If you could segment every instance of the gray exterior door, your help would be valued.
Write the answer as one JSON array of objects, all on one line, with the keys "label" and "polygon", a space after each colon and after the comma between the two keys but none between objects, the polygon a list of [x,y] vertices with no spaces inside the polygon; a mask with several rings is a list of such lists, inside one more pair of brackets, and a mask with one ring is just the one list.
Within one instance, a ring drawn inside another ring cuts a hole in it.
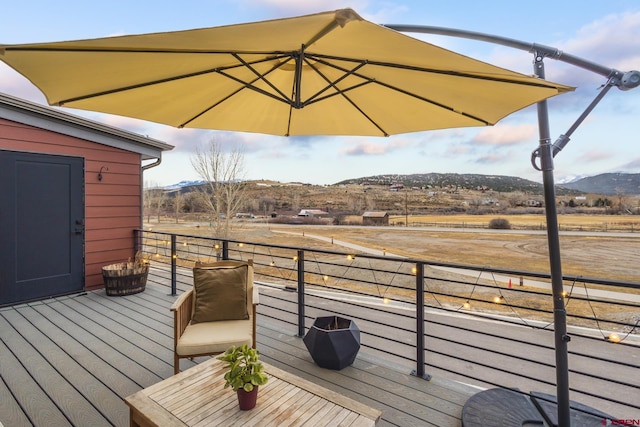
[{"label": "gray exterior door", "polygon": [[29,153],[0,150],[0,305],[7,305],[82,291],[84,287],[84,158]]}]

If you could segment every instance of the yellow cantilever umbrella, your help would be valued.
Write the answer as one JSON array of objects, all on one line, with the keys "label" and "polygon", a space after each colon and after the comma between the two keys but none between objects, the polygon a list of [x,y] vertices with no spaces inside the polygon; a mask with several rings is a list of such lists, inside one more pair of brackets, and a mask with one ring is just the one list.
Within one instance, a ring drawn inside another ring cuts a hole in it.
[{"label": "yellow cantilever umbrella", "polygon": [[435,129],[491,125],[513,112],[572,88],[514,72],[463,56],[364,20],[350,8],[335,11],[292,18],[193,30],[38,44],[0,45],[0,59],[32,81],[46,96],[49,104],[110,113],[175,126],[251,132],[279,135],[370,135],[381,136]]}]

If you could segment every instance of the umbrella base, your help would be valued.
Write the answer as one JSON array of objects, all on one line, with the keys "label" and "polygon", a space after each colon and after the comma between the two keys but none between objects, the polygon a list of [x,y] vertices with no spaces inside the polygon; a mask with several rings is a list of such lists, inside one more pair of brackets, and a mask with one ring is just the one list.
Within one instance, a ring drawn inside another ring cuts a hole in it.
[{"label": "umbrella base", "polygon": [[[462,427],[490,427],[537,426],[557,426],[557,406],[555,396],[543,393],[533,392],[528,396],[517,391],[506,389],[495,388],[476,393],[465,404],[462,411]],[[575,402],[571,402],[571,426],[594,426],[606,424],[606,420],[613,420],[613,417],[589,407]]]}]

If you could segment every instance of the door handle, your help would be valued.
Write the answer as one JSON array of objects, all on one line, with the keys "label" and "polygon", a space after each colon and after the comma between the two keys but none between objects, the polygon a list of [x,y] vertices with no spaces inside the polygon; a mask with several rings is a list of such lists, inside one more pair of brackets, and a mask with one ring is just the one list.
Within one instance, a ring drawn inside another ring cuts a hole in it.
[{"label": "door handle", "polygon": [[79,234],[83,234],[84,230],[84,220],[75,220],[75,226],[74,233],[78,235]]}]

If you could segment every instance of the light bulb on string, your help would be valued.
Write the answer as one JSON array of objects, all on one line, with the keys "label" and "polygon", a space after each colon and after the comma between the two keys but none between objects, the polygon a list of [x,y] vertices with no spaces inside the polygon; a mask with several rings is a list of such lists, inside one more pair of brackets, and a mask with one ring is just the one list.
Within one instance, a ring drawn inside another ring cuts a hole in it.
[{"label": "light bulb on string", "polygon": [[614,333],[611,333],[607,338],[608,341],[614,343],[619,343],[621,340],[620,336],[618,334]]}]

